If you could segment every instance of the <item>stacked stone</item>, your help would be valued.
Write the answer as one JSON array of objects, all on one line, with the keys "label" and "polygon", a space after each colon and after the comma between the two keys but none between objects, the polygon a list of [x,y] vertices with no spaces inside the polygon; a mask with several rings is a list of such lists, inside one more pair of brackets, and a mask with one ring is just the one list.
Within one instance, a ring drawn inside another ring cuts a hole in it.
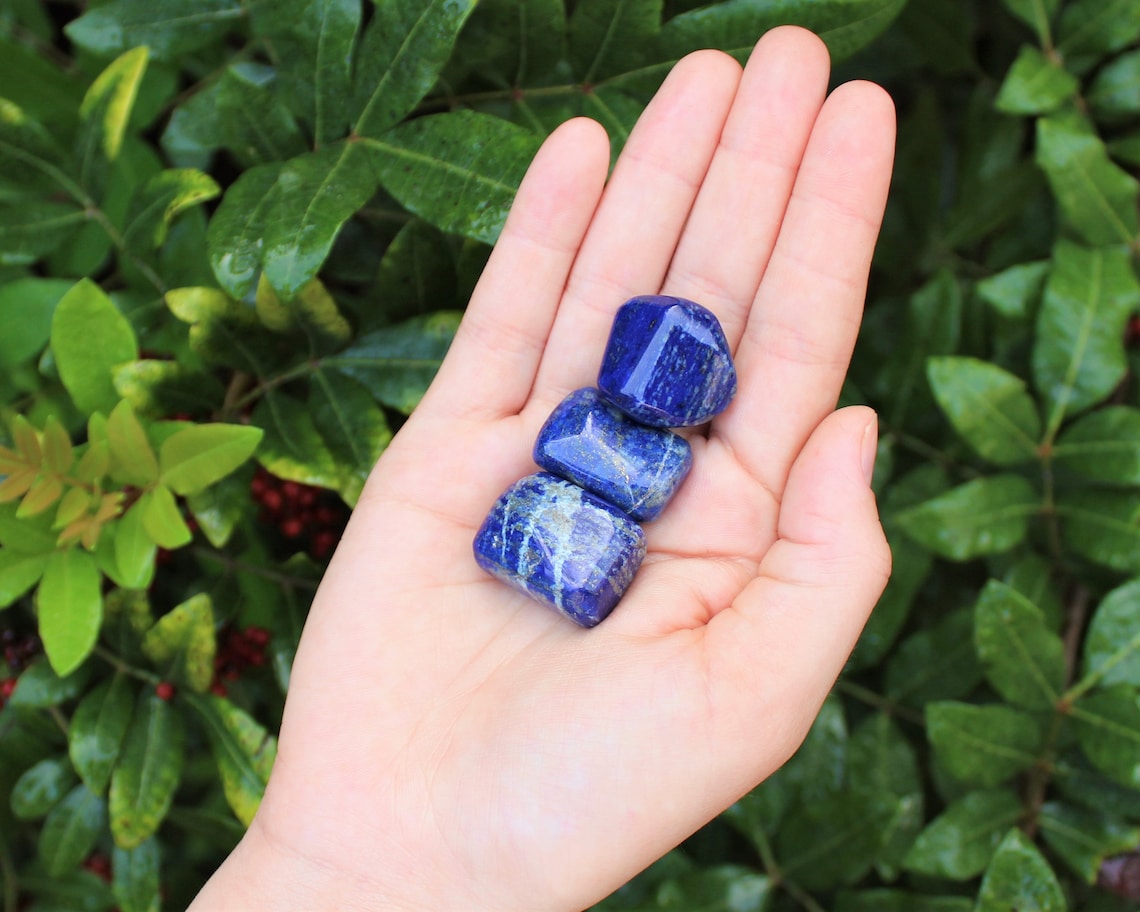
[{"label": "stacked stone", "polygon": [[669,429],[701,425],[725,409],[736,392],[736,376],[725,335],[714,314],[694,302],[668,295],[632,297],[617,311],[596,386],[574,391],[554,410],[537,436],[533,459],[542,470],[515,483],[498,499],[475,537],[474,550],[478,566],[585,627],[593,627],[609,615],[631,583],[646,553],[646,538],[639,523],[655,519],[675,493],[693,465],[689,442]]}]

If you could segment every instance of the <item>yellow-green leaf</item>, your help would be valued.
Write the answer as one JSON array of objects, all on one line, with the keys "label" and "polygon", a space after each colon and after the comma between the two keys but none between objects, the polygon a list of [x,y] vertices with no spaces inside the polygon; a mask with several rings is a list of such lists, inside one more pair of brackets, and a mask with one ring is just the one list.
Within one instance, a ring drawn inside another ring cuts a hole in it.
[{"label": "yellow-green leaf", "polygon": [[136,359],[138,355],[136,339],[129,323],[103,291],[89,279],[83,279],[72,288],[57,305],[52,322],[51,345],[60,377],[76,405],[82,412],[109,411],[120,401],[113,383],[112,368],[117,364]]},{"label": "yellow-green leaf", "polygon": [[216,643],[212,602],[207,594],[199,594],[182,603],[158,620],[146,633],[142,642],[143,654],[160,667],[165,678],[186,683],[192,690],[201,693],[208,689],[213,678]]},{"label": "yellow-green leaf", "polygon": [[180,495],[186,495],[203,489],[223,478],[247,460],[254,452],[263,435],[263,430],[254,427],[218,423],[192,426],[177,432],[165,440],[161,446],[159,459],[162,483]]},{"label": "yellow-green leaf", "polygon": [[182,717],[152,691],[141,694],[111,779],[109,801],[111,833],[117,846],[126,849],[136,848],[155,833],[168,812],[181,777],[184,739]]},{"label": "yellow-green leaf", "polygon": [[194,698],[190,702],[202,717],[210,738],[226,798],[238,819],[245,825],[249,825],[261,801],[277,752],[277,740],[247,714],[226,699],[213,696]]},{"label": "yellow-green leaf", "polygon": [[143,428],[129,403],[123,399],[111,412],[107,421],[107,438],[114,463],[112,473],[115,478],[126,483],[142,487],[155,482],[159,476],[158,460]]},{"label": "yellow-green leaf", "polygon": [[61,678],[77,668],[95,646],[102,619],[101,576],[93,556],[76,549],[54,552],[47,560],[37,594],[39,629],[44,648],[53,669]]},{"label": "yellow-green leaf", "polygon": [[141,511],[143,526],[147,533],[161,548],[172,549],[182,547],[191,540],[192,534],[186,524],[170,489],[164,486],[159,486],[142,494],[135,508]]}]

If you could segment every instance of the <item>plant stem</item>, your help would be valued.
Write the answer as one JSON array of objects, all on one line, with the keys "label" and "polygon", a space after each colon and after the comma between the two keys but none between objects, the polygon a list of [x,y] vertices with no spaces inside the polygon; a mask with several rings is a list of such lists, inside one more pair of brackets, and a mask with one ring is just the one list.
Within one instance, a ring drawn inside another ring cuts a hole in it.
[{"label": "plant stem", "polygon": [[3,912],[17,912],[19,905],[19,883],[16,870],[9,851],[7,842],[0,836],[0,876],[3,880]]},{"label": "plant stem", "polygon": [[812,896],[792,881],[782,881],[781,885],[796,902],[809,912],[827,912],[824,908],[816,902]]},{"label": "plant stem", "polygon": [[318,586],[317,581],[297,576],[293,576],[254,565],[231,558],[220,552],[201,546],[195,546],[191,550],[194,555],[211,561],[222,566],[230,573],[247,573],[271,581],[285,588],[297,588],[315,592]]},{"label": "plant stem", "polygon": [[836,685],[837,690],[900,719],[910,722],[921,727],[925,727],[925,720],[921,713],[908,707],[903,706],[869,689],[841,678]]}]

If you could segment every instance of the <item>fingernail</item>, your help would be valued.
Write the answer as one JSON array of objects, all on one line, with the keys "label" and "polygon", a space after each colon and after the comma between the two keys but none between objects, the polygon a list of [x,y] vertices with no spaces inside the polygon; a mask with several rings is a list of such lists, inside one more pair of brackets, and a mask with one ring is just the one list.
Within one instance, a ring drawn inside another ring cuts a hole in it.
[{"label": "fingernail", "polygon": [[877,452],[878,434],[877,415],[867,425],[863,432],[861,446],[861,465],[866,482],[869,486],[872,480]]}]

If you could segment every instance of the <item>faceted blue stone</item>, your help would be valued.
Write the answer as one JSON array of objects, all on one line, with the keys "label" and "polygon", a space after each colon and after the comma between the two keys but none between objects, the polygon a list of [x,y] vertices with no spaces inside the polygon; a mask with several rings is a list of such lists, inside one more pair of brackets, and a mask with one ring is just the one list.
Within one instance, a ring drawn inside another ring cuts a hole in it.
[{"label": "faceted blue stone", "polygon": [[646,544],[642,529],[621,511],[569,482],[542,471],[519,480],[498,499],[477,534],[473,546],[478,566],[586,627],[592,627],[609,615],[632,581],[645,554]]},{"label": "faceted blue stone", "polygon": [[538,435],[534,450],[534,461],[542,468],[586,489],[639,521],[647,521],[657,516],[679,487],[692,465],[691,449],[687,441],[668,430],[640,425],[604,400],[596,389],[584,388],[571,393],[552,413]]},{"label": "faceted blue stone", "polygon": [[707,308],[686,299],[662,295],[649,295],[632,298],[617,311],[599,375],[598,387],[611,402],[637,421],[654,427],[683,427],[704,424],[728,406],[737,389],[736,375],[727,341],[717,318]]}]

